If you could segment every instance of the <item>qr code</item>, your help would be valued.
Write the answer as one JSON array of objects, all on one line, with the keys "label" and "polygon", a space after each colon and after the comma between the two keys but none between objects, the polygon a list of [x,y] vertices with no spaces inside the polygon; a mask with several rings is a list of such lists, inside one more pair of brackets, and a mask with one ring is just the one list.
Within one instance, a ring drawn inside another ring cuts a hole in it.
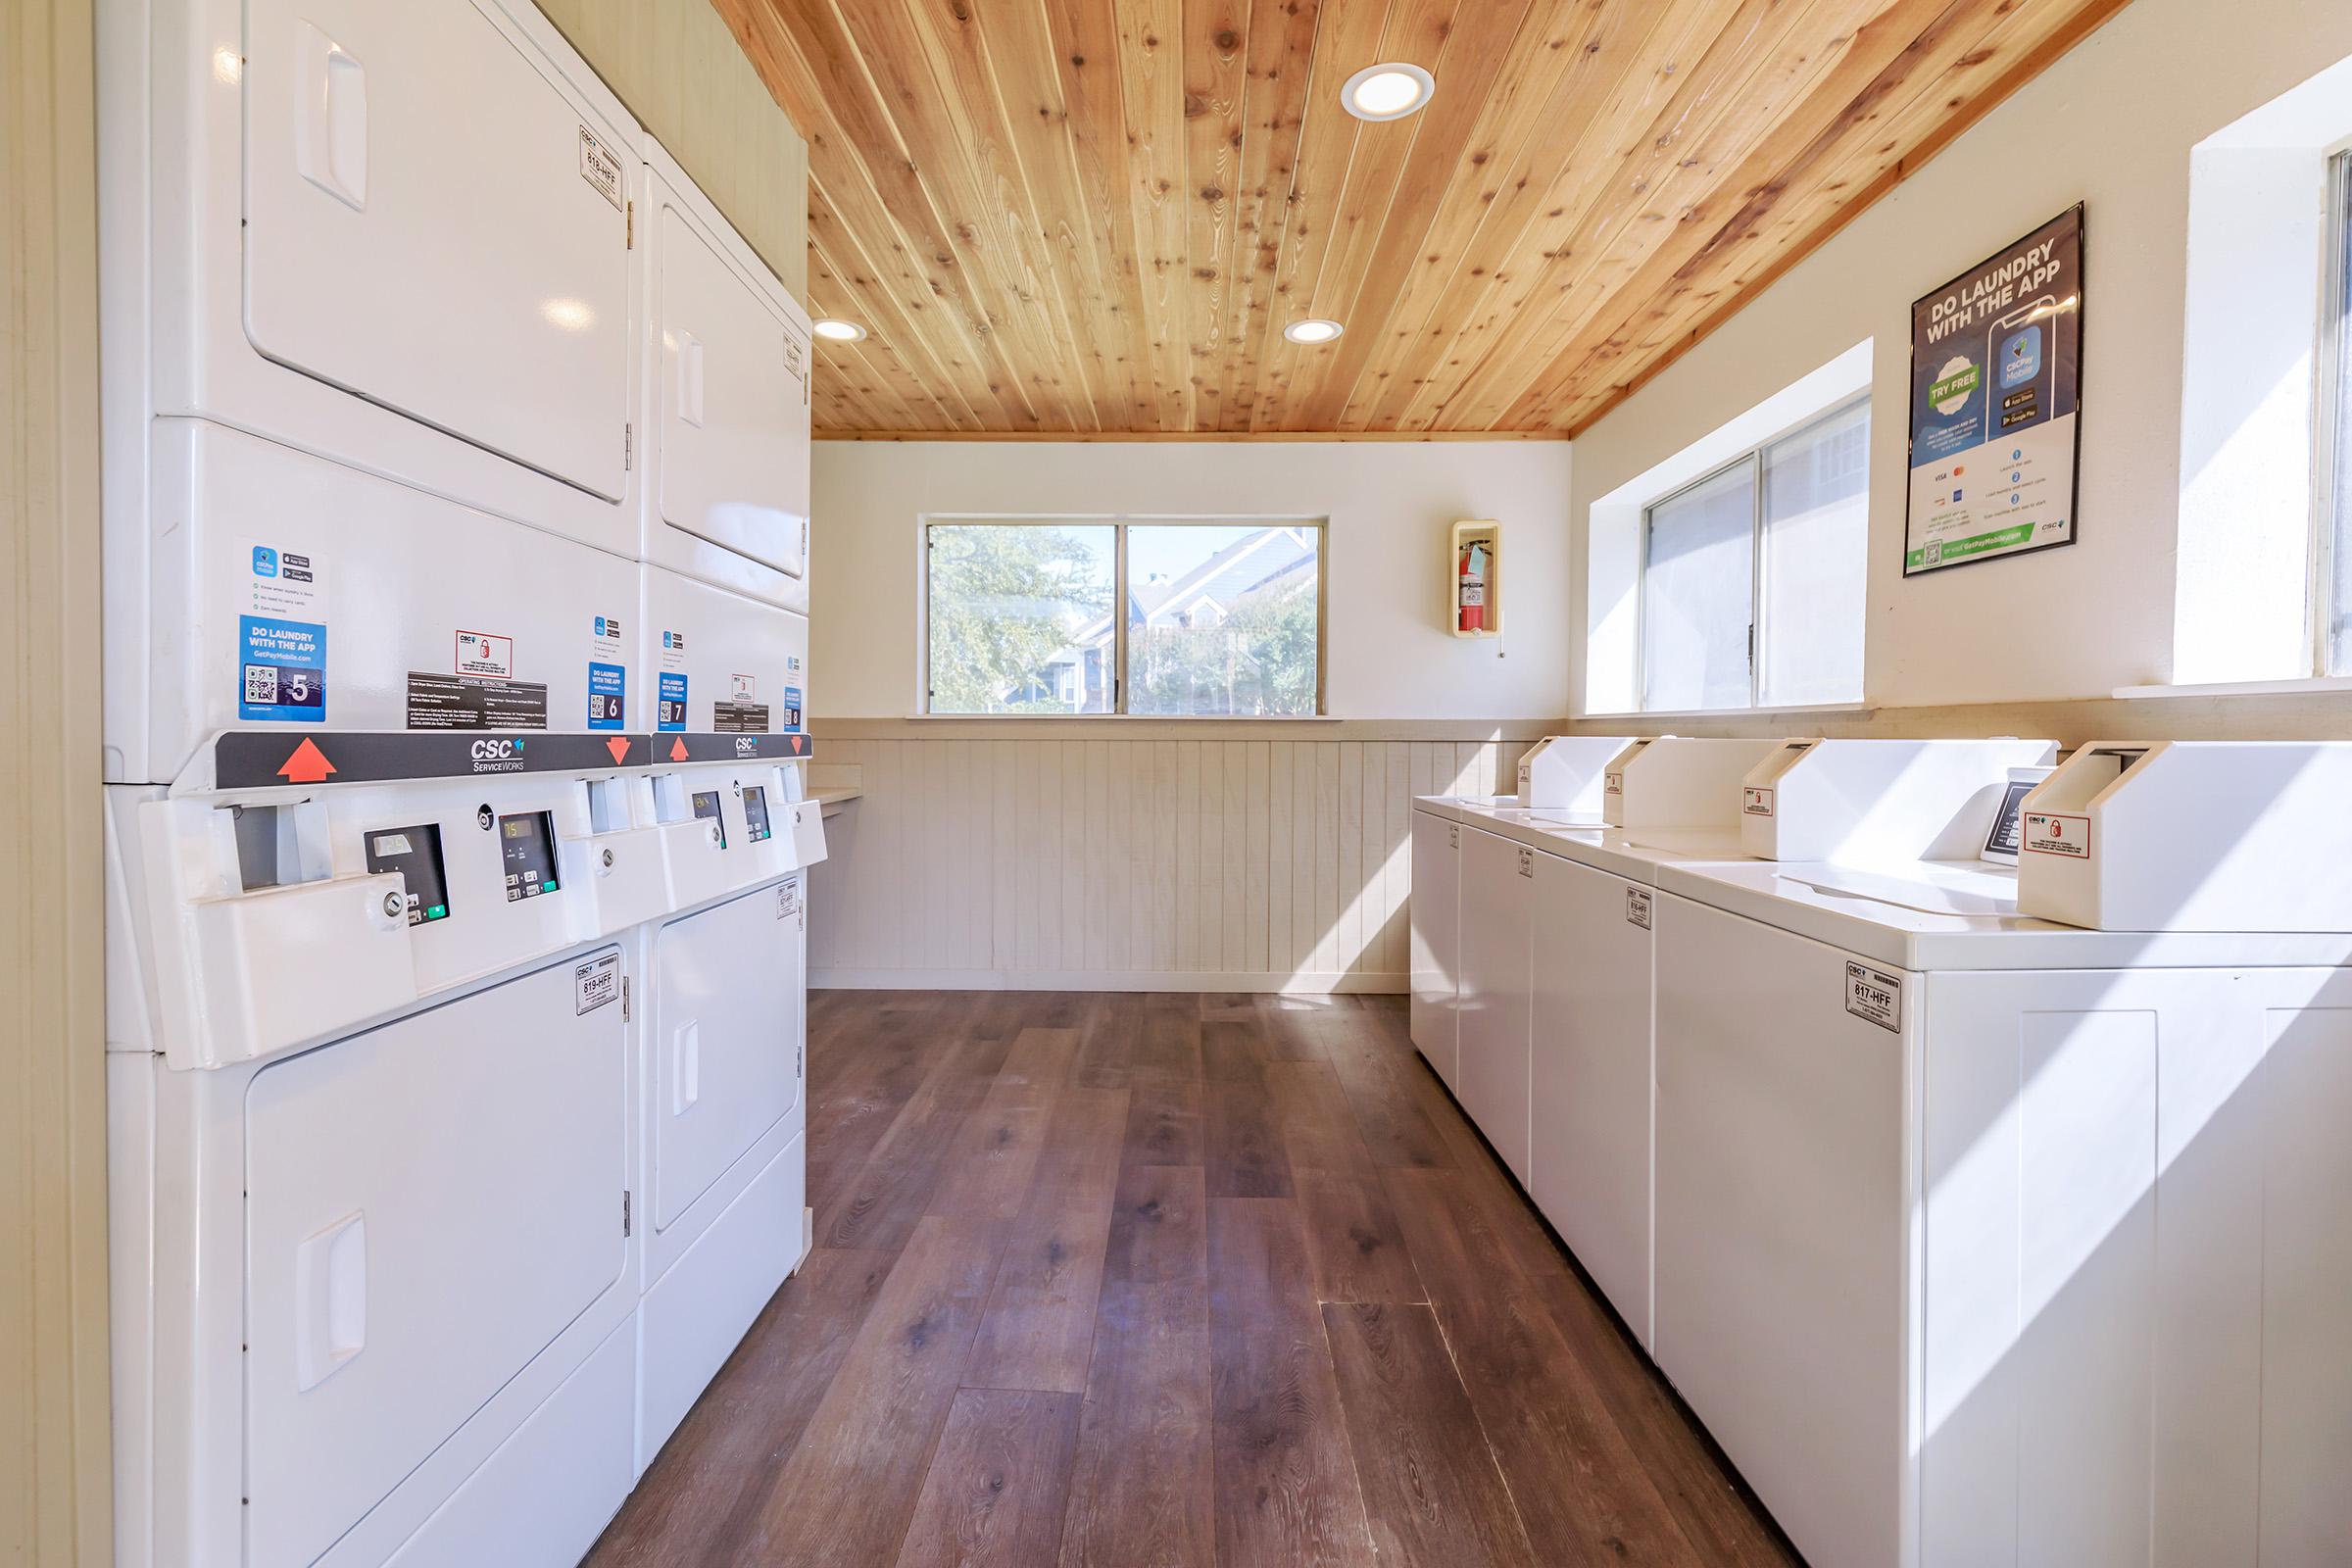
[{"label": "qr code", "polygon": [[276,704],[278,697],[278,670],[272,666],[246,664],[244,668],[244,700],[251,704]]}]

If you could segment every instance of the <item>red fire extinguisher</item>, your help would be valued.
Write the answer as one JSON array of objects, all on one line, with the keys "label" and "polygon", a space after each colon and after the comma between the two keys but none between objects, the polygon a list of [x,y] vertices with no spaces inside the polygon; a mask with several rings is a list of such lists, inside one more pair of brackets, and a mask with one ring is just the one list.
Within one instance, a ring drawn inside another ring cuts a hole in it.
[{"label": "red fire extinguisher", "polygon": [[1461,547],[1458,566],[1457,601],[1457,626],[1460,631],[1472,632],[1484,630],[1488,551],[1483,544],[1474,541]]}]

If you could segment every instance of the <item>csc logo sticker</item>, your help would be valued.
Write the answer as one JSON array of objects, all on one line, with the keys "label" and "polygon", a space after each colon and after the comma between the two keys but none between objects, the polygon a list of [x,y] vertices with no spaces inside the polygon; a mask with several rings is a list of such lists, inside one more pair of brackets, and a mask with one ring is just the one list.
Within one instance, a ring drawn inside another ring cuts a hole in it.
[{"label": "csc logo sticker", "polygon": [[501,739],[497,740],[479,740],[470,744],[470,758],[476,761],[492,761],[513,760],[522,752],[522,743]]}]

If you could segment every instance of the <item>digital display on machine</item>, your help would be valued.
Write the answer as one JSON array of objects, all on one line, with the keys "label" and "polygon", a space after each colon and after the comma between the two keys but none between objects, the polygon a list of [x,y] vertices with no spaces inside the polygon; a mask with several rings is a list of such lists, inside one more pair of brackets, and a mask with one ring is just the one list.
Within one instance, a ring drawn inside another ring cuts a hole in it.
[{"label": "digital display on machine", "polygon": [[744,811],[747,821],[747,841],[756,843],[767,840],[771,837],[771,828],[763,786],[749,786],[742,791]]},{"label": "digital display on machine", "polygon": [[551,814],[545,811],[499,816],[498,825],[504,867],[507,899],[510,903],[554,892],[560,888]]},{"label": "digital display on machine", "polygon": [[372,874],[399,874],[404,878],[407,923],[412,926],[447,918],[450,911],[438,825],[429,823],[370,832],[366,837],[366,863]]},{"label": "digital display on machine", "polygon": [[726,848],[725,830],[719,792],[711,790],[693,793],[691,797],[693,815],[698,818],[710,820],[718,824],[718,843],[722,850]]}]

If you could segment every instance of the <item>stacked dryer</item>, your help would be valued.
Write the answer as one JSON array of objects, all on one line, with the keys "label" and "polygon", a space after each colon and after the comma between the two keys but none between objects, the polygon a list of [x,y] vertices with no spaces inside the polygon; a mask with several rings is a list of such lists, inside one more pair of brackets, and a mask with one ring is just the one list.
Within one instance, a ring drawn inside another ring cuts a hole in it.
[{"label": "stacked dryer", "polygon": [[804,867],[823,852],[818,810],[806,805],[807,318],[542,17],[521,2],[109,0],[101,8],[111,1171],[120,1560],[162,1565],[575,1561],[804,1249]]}]

